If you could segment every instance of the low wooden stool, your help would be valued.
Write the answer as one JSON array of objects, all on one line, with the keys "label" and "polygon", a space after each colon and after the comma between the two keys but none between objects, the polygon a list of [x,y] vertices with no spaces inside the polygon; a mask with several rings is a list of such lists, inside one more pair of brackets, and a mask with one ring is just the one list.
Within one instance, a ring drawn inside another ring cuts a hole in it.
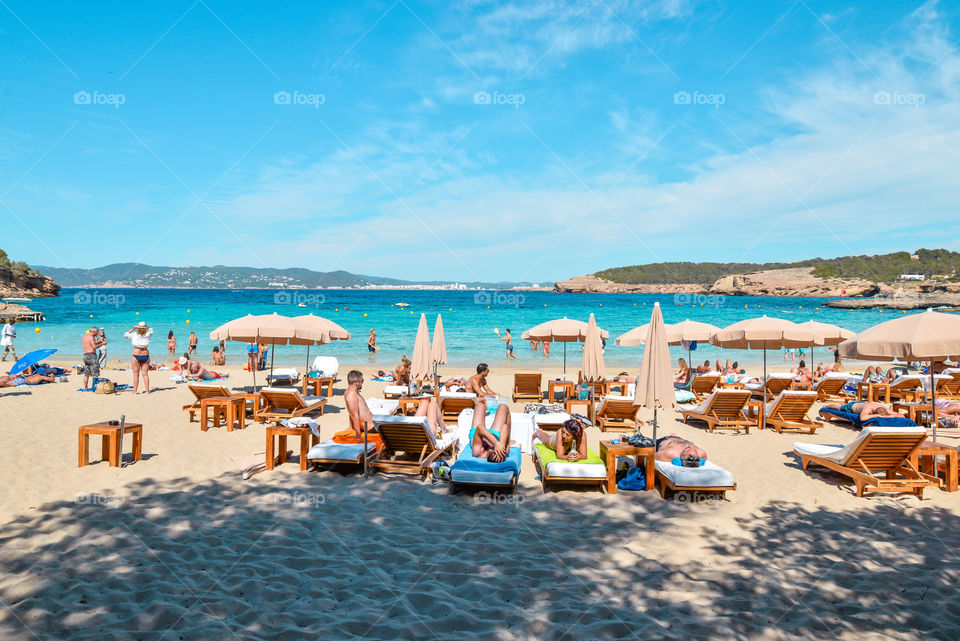
[{"label": "low wooden stool", "polygon": [[[955,446],[932,442],[928,440],[917,449],[910,458],[911,463],[923,473],[938,476],[938,471],[942,471],[946,474],[941,487],[947,492],[958,492],[958,451]],[[937,462],[937,456],[944,456],[944,462]]]},{"label": "low wooden stool", "polygon": [[279,464],[285,463],[287,459],[287,436],[300,436],[300,447],[299,458],[301,471],[307,470],[307,454],[311,446],[316,444],[320,441],[312,432],[309,427],[289,427],[281,425],[266,426],[266,470],[274,469],[275,450],[274,445],[274,437],[277,438],[279,450]]},{"label": "low wooden stool", "polygon": [[[79,452],[78,467],[83,467],[89,463],[89,438],[92,434],[101,436],[101,459],[109,461],[110,467],[119,467],[121,457],[120,446],[120,425],[110,425],[107,421],[94,424],[80,426],[78,448]],[[142,454],[142,424],[132,423],[126,423],[124,427],[124,435],[130,434],[132,441],[132,461],[140,461]]]},{"label": "low wooden stool", "polygon": [[238,397],[213,397],[202,399],[201,404],[200,416],[201,430],[207,431],[208,410],[213,408],[213,427],[219,427],[221,416],[225,420],[228,433],[233,431],[233,424],[236,420],[239,425],[238,429],[245,429],[245,410],[246,402],[244,398]]}]

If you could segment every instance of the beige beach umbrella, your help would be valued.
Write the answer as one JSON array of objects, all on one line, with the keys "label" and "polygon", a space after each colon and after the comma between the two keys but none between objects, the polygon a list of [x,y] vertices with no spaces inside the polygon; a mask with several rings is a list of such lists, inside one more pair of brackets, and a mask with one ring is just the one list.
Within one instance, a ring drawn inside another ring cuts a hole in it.
[{"label": "beige beach umbrella", "polygon": [[839,344],[838,349],[843,357],[867,360],[929,361],[931,381],[930,386],[933,410],[933,438],[936,442],[937,421],[935,396],[936,388],[933,367],[934,362],[960,359],[960,315],[929,311],[904,316],[874,326]]},{"label": "beige beach umbrella", "polygon": [[[673,324],[665,324],[667,344],[672,345],[680,345],[684,343],[701,342],[708,342],[713,335],[721,329],[711,324],[687,319],[679,323]],[[644,345],[649,327],[649,323],[633,329],[615,339],[615,344],[619,346],[631,346]],[[688,348],[688,361],[691,361],[692,344]]]},{"label": "beige beach umbrella", "polygon": [[[848,330],[837,325],[810,320],[798,325],[815,332],[823,338],[823,345],[828,346],[834,346],[854,336],[855,332]],[[814,362],[813,347],[811,345],[810,366],[811,373],[813,370]]]},{"label": "beige beach umbrella", "polygon": [[673,407],[676,403],[666,330],[658,301],[654,306],[644,343],[645,347],[635,387],[634,405],[652,408],[654,412],[653,439],[656,440],[657,418],[657,408]]},{"label": "beige beach umbrella", "polygon": [[582,357],[581,375],[584,381],[591,383],[601,381],[605,379],[605,371],[603,353],[603,349],[599,329],[596,324],[594,314],[591,313],[589,318]]},{"label": "beige beach umbrella", "polygon": [[435,325],[434,334],[431,349],[431,358],[433,369],[434,377],[437,378],[437,366],[448,362],[447,357],[442,317],[438,314]]},{"label": "beige beach umbrella", "polygon": [[[729,349],[763,349],[763,380],[767,375],[767,364],[766,353],[767,349],[811,347],[824,344],[824,338],[812,330],[786,320],[764,316],[756,318],[746,319],[733,324],[715,334],[709,341],[714,345]],[[766,395],[764,389],[762,410],[765,416],[766,402]]]},{"label": "beige beach umbrella", "polygon": [[[334,322],[323,317],[317,316],[310,314],[299,316],[293,318],[295,324],[299,327],[318,330],[326,334],[327,340],[317,343],[322,344],[330,343],[333,340],[349,340],[351,335],[346,329]],[[310,343],[307,347],[305,370],[310,372]]]},{"label": "beige beach umbrella", "polygon": [[[578,320],[565,318],[556,319],[542,323],[524,332],[520,337],[524,340],[533,340],[543,342],[560,342],[564,344],[564,375],[566,368],[566,343],[584,341],[586,337],[587,323]],[[609,338],[609,332],[599,329],[601,339]]]},{"label": "beige beach umbrella", "polygon": [[430,342],[428,327],[425,314],[421,314],[412,357],[410,377],[411,381],[416,380],[423,380],[429,378],[431,367]]},{"label": "beige beach umbrella", "polygon": [[[267,315],[248,315],[228,322],[212,331],[209,336],[213,340],[231,340],[252,343],[275,345],[311,345],[329,342],[329,334],[318,328],[303,327],[291,318],[274,313]],[[252,371],[255,391],[256,387],[255,369]]]}]

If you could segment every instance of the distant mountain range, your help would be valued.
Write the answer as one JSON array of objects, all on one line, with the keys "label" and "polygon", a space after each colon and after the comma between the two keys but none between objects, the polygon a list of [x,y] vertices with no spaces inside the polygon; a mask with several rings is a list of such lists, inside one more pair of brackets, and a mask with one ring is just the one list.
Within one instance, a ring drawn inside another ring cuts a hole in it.
[{"label": "distant mountain range", "polygon": [[452,287],[456,285],[469,289],[502,289],[535,285],[530,283],[496,282],[492,283],[478,282],[456,283],[445,281],[411,281],[355,274],[345,271],[319,272],[301,268],[278,269],[274,268],[234,267],[219,265],[207,267],[182,267],[154,266],[137,263],[117,263],[92,269],[75,269],[36,265],[32,268],[50,277],[63,287],[159,287],[182,288],[354,288]]}]

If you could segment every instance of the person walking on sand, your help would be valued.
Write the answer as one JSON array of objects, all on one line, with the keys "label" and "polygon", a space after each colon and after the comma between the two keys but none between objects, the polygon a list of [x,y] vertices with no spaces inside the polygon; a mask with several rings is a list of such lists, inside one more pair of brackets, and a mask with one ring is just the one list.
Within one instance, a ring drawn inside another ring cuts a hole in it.
[{"label": "person walking on sand", "polygon": [[131,364],[133,372],[133,393],[137,394],[141,376],[144,382],[145,393],[150,394],[149,379],[149,348],[150,340],[153,334],[153,329],[148,327],[145,321],[141,321],[123,336],[131,341],[133,349]]},{"label": "person walking on sand", "polygon": [[368,352],[370,353],[374,353],[379,349],[376,345],[376,337],[375,330],[371,328],[367,342]]},{"label": "person walking on sand", "polygon": [[514,349],[512,336],[510,328],[507,328],[504,335],[500,337],[500,341],[506,341],[506,356],[509,361],[510,358],[517,359],[517,358],[514,354]]},{"label": "person walking on sand", "polygon": [[15,319],[10,319],[3,327],[0,331],[0,346],[4,347],[3,355],[0,361],[6,361],[8,352],[11,354],[14,361],[18,360],[14,345],[14,340],[16,337],[16,323]]},{"label": "person walking on sand", "polygon": [[171,358],[175,356],[176,350],[176,339],[173,330],[170,330],[168,334],[167,344],[168,348],[168,353]]},{"label": "person walking on sand", "polygon": [[198,340],[197,337],[193,331],[190,332],[188,347],[188,354],[190,354],[191,358],[195,358],[197,353]]},{"label": "person walking on sand", "polygon": [[98,348],[106,345],[106,339],[99,340],[97,337],[100,331],[98,327],[91,327],[81,338],[84,368],[84,375],[83,390],[89,390],[89,379],[99,377],[100,373],[99,361],[96,353]]}]

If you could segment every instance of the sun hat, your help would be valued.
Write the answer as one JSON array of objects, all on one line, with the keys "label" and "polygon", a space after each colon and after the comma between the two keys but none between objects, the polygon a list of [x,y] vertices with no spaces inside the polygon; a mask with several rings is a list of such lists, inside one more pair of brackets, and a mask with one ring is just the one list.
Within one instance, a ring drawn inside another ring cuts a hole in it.
[{"label": "sun hat", "polygon": [[145,321],[141,321],[138,323],[138,327],[146,327],[147,325]]}]

